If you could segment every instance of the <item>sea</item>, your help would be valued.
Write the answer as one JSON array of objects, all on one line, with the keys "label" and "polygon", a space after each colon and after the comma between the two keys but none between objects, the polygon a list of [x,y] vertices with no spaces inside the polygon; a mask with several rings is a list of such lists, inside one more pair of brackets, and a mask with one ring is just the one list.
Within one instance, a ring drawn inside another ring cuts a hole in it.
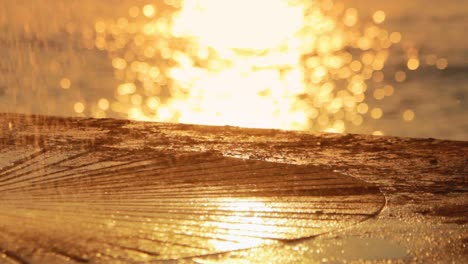
[{"label": "sea", "polygon": [[[141,7],[163,1],[137,0],[0,0],[0,112],[6,112],[66,116],[91,116],[101,98],[113,98],[119,81],[110,62],[111,54],[95,47],[96,21],[127,16],[132,7]],[[384,82],[394,87],[393,95],[378,99],[372,96],[373,84],[369,82],[366,103],[369,109],[380,108],[384,114],[376,119],[369,114],[364,115],[363,122],[356,126],[347,126],[346,133],[352,133],[468,141],[468,27],[468,0],[413,0],[409,1],[351,0],[336,1],[328,0],[328,2],[356,10],[362,20],[371,19],[379,10],[385,13],[385,21],[378,25],[389,32],[401,32],[401,40],[398,45],[389,50],[389,57],[383,69]],[[409,70],[407,50],[416,52],[418,60],[417,70]],[[129,118],[129,116],[118,112],[107,111],[105,117],[120,118]],[[395,81],[395,72],[405,72],[405,81]],[[181,1],[165,1],[170,4],[181,5]],[[264,10],[258,10],[260,19],[262,12],[268,12],[268,3]],[[156,9],[157,15],[165,11]],[[107,108],[104,101],[100,107]],[[75,102],[84,102],[80,106]],[[112,99],[107,103],[112,105]]]}]

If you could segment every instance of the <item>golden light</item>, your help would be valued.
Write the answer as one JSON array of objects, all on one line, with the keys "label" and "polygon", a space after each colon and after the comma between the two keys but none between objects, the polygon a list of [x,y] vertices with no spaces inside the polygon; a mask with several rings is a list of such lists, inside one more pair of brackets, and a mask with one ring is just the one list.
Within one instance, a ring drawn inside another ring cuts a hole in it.
[{"label": "golden light", "polygon": [[373,94],[373,95],[375,99],[380,100],[384,99],[385,95],[385,90],[383,89],[376,89]]},{"label": "golden light", "polygon": [[[379,83],[384,81],[382,70],[388,57],[388,50],[392,43],[400,42],[401,34],[396,32],[390,34],[376,25],[385,21],[385,12],[377,11],[373,17],[374,23],[360,22],[357,10],[330,1],[246,0],[233,1],[203,0],[184,1],[176,0],[129,8],[128,16],[109,21],[100,20],[95,23],[95,44],[98,49],[107,50],[119,84],[116,89],[114,102],[109,102],[109,109],[131,119],[150,121],[163,121],[218,125],[232,125],[261,128],[273,128],[318,131],[346,132],[349,125],[360,126],[363,121],[362,115],[368,111],[366,100],[369,79]],[[394,92],[383,89],[374,90],[374,97],[380,99]],[[403,81],[401,74],[396,79]]]},{"label": "golden light", "polygon": [[379,119],[383,116],[383,112],[382,109],[378,108],[375,108],[371,110],[371,117],[374,119]]},{"label": "golden light", "polygon": [[390,85],[386,85],[383,87],[385,94],[385,96],[392,96],[394,92],[394,87]]},{"label": "golden light", "polygon": [[403,71],[397,71],[395,74],[395,80],[398,82],[404,82],[406,79],[406,73]]},{"label": "golden light", "polygon": [[345,15],[343,19],[344,24],[349,27],[356,25],[358,18],[358,14],[356,9],[354,8],[348,8],[345,13]]},{"label": "golden light", "polygon": [[407,62],[407,66],[409,70],[415,70],[419,68],[420,64],[419,60],[416,58],[410,58]]},{"label": "golden light", "polygon": [[[219,204],[224,205],[218,209],[223,211],[230,212],[224,217],[224,221],[216,222],[207,222],[205,227],[213,231],[218,229],[227,230],[225,234],[227,238],[238,242],[240,248],[259,246],[262,241],[263,240],[250,236],[257,233],[266,234],[273,232],[278,232],[277,227],[268,223],[271,221],[268,218],[260,217],[254,215],[247,218],[245,216],[246,213],[262,212],[271,212],[274,210],[261,201],[244,200],[237,198],[231,198],[233,199],[224,200]],[[222,250],[233,250],[233,243],[229,242],[223,243],[222,240],[211,240],[211,245],[217,249]]]},{"label": "golden light", "polygon": [[[303,24],[303,10],[301,6],[290,6],[287,1],[279,0],[258,0],[254,1],[248,0],[225,1],[213,0],[199,0],[197,1],[185,1],[181,11],[174,19],[173,32],[176,36],[192,37],[197,39],[199,44],[218,49],[227,49],[223,52],[230,53],[229,49],[265,50],[278,47],[288,41],[288,37],[292,36],[302,28]],[[260,16],[259,11],[263,9],[268,6],[268,12],[264,12]]]},{"label": "golden light", "polygon": [[105,98],[101,98],[98,102],[98,106],[100,109],[105,111],[109,109],[109,101]]},{"label": "golden light", "polygon": [[104,21],[97,21],[95,24],[95,31],[100,33],[104,33],[106,29],[106,25]]},{"label": "golden light", "polygon": [[405,110],[403,114],[403,119],[408,122],[412,121],[415,117],[415,115],[414,111],[413,111],[409,109],[407,110]]},{"label": "golden light", "polygon": [[390,34],[390,40],[392,43],[396,43],[395,44],[400,42],[402,38],[402,36],[400,32],[394,32]]},{"label": "golden light", "polygon": [[376,71],[376,73],[375,71],[372,77],[373,81],[378,83],[383,81],[385,77],[384,73],[380,71]]},{"label": "golden light", "polygon": [[114,58],[112,61],[112,65],[115,69],[119,69],[121,70],[126,68],[127,64],[125,59],[121,58]]},{"label": "golden light", "polygon": [[76,102],[74,105],[74,111],[77,113],[83,113],[85,109],[85,107],[84,103],[80,102]]},{"label": "golden light", "polygon": [[[154,16],[155,14],[155,9],[153,5],[148,4],[143,7],[143,13],[146,17],[150,18]],[[133,14],[134,13],[135,15],[136,11],[135,10],[131,10]]]},{"label": "golden light", "polygon": [[372,134],[372,135],[377,136],[382,136],[385,134],[381,131],[377,130],[378,131],[374,131]]},{"label": "golden light", "polygon": [[69,89],[71,86],[71,81],[67,78],[62,78],[60,81],[60,87],[64,89]]},{"label": "golden light", "polygon": [[[305,91],[302,83],[304,78],[301,63],[300,42],[291,38],[303,28],[303,10],[301,6],[289,6],[287,2],[282,0],[268,1],[225,1],[206,0],[202,1],[187,1],[173,20],[173,32],[175,36],[187,38],[195,42],[198,47],[194,52],[196,56],[205,57],[211,51],[212,55],[211,64],[204,68],[194,66],[194,60],[188,55],[179,53],[174,58],[180,65],[171,69],[171,77],[183,84],[187,84],[191,87],[184,90],[188,99],[172,103],[171,107],[179,113],[179,122],[211,124],[216,125],[232,124],[251,127],[271,127],[293,129],[303,129],[307,121],[306,115],[299,109],[294,109],[295,98]],[[270,10],[260,18],[257,12],[267,5]],[[316,74],[320,78],[324,73],[319,68]],[[280,67],[285,68],[284,72],[280,74]]]},{"label": "golden light", "polygon": [[448,60],[444,58],[441,58],[436,61],[436,66],[439,70],[443,70],[447,68],[448,66]]},{"label": "golden light", "polygon": [[373,19],[375,23],[380,24],[384,22],[386,17],[386,15],[384,11],[380,10],[378,11],[376,11],[373,15]]},{"label": "golden light", "polygon": [[363,103],[362,103],[358,105],[357,108],[358,113],[362,114],[366,114],[367,113],[369,108],[367,104]]}]

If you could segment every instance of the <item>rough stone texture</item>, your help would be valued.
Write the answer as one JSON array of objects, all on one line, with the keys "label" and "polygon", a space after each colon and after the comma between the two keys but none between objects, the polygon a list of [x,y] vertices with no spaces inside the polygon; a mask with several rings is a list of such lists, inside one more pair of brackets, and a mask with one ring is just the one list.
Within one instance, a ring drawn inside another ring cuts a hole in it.
[{"label": "rough stone texture", "polygon": [[[176,156],[182,153],[203,157],[224,157],[235,163],[235,158],[247,160],[246,167],[270,164],[282,170],[309,168],[311,172],[334,175],[357,182],[359,186],[378,186],[386,199],[385,207],[379,214],[357,225],[342,225],[343,229],[337,230],[312,238],[286,242],[282,241],[265,246],[206,256],[184,258],[188,262],[234,261],[291,263],[302,262],[348,261],[379,262],[388,260],[396,262],[449,262],[468,263],[468,233],[466,228],[468,220],[467,178],[468,174],[468,142],[461,142],[432,139],[419,139],[332,134],[312,135],[302,132],[250,129],[231,127],[215,127],[192,125],[157,123],[142,123],[122,120],[61,118],[2,114],[0,118],[0,144],[3,148],[22,149],[26,146],[33,148],[67,152],[71,146],[75,150],[88,150],[109,148],[116,152],[153,153],[169,156]],[[0,255],[5,261],[20,262],[24,260],[21,256],[29,256],[42,253],[19,253],[27,247],[18,242],[17,249],[4,249],[13,245],[11,234],[4,230],[1,241],[11,241],[5,245],[0,245]],[[94,259],[58,252],[69,261],[96,261]]]}]

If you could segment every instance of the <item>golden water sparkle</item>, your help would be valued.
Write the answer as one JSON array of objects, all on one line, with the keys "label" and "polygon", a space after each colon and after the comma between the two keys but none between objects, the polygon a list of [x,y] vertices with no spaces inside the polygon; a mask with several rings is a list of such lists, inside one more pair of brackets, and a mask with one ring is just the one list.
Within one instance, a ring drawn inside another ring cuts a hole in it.
[{"label": "golden water sparkle", "polygon": [[[389,32],[380,26],[385,22],[386,13],[379,9],[368,19],[360,18],[358,9],[346,7],[341,1],[290,1],[286,0],[232,1],[198,0],[194,1],[175,0],[155,2],[129,8],[127,16],[112,20],[98,20],[95,24],[95,47],[109,53],[115,76],[120,83],[116,88],[115,99],[111,100],[108,107],[96,107],[93,116],[100,117],[108,109],[131,119],[149,121],[163,121],[218,125],[234,125],[250,127],[290,129],[335,132],[346,132],[348,126],[360,126],[367,117],[377,119],[383,115],[382,109],[368,111],[366,102],[370,96],[377,100],[382,100],[394,93],[393,87],[388,84],[382,71],[389,56],[391,46],[401,42],[402,37],[400,32]],[[417,49],[411,46],[404,46],[408,58],[407,65],[408,70],[416,70],[421,65]],[[438,69],[445,69],[448,63],[442,59],[430,59]],[[404,82],[407,77],[405,72],[400,70],[393,75],[396,82]],[[367,89],[370,81],[378,84],[371,90]]]}]

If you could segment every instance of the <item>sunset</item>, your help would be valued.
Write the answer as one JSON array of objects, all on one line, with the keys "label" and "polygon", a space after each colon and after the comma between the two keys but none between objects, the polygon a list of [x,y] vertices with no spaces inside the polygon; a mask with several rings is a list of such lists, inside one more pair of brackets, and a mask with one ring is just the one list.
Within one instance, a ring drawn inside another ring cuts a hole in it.
[{"label": "sunset", "polygon": [[0,263],[152,263],[162,261],[206,263],[385,263],[463,263],[468,261],[467,248],[468,105],[467,39],[464,35],[468,14],[468,4],[456,0],[438,1],[311,0],[121,0],[0,0],[0,209]]}]

